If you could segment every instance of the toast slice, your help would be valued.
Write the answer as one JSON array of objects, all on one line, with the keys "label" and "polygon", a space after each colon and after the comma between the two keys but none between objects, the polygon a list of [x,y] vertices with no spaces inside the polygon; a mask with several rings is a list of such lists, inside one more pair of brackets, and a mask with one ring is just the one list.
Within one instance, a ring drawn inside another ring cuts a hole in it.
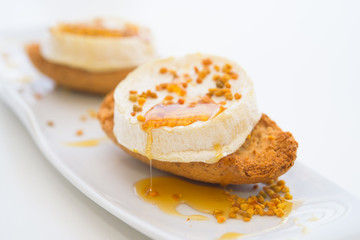
[{"label": "toast slice", "polygon": [[[265,182],[276,179],[280,176],[288,171],[294,164],[298,145],[291,133],[282,131],[267,115],[263,114],[261,118],[253,130],[250,136],[240,148],[235,152],[227,156],[220,159],[217,163],[209,164],[198,162],[184,163],[166,162],[153,159],[151,165],[156,168],[180,176],[191,179],[209,183],[218,183],[223,185],[232,184],[247,184]],[[147,164],[151,163],[148,158],[138,153],[133,152],[118,143],[113,133],[114,120],[114,101],[112,92],[107,95],[102,104],[98,113],[98,118],[104,131],[110,139],[124,150],[125,152]]]},{"label": "toast slice", "polygon": [[117,71],[96,73],[74,68],[59,64],[51,62],[45,59],[41,54],[40,50],[40,46],[37,42],[26,46],[26,51],[33,65],[41,72],[50,78],[54,80],[57,84],[70,89],[78,91],[104,95],[108,93],[114,89],[120,81],[124,79],[135,67],[129,68],[125,68]]}]

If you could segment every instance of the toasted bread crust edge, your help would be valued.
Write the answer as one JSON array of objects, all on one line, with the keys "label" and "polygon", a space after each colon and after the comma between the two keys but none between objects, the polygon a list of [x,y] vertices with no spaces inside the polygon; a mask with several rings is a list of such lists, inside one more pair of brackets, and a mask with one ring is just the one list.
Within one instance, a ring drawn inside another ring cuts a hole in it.
[{"label": "toasted bread crust edge", "polygon": [[25,50],[29,58],[34,66],[41,72],[47,76],[52,79],[59,85],[73,90],[90,93],[96,94],[100,94],[104,95],[108,93],[114,89],[120,81],[124,79],[135,67],[129,68],[125,68],[117,71],[105,72],[96,73],[74,68],[59,64],[48,61],[41,55],[40,46],[37,42],[26,46]]},{"label": "toasted bread crust edge", "polygon": [[[220,159],[217,163],[209,164],[198,162],[183,163],[167,162],[156,160],[151,161],[152,166],[158,169],[180,176],[191,179],[209,183],[217,183],[225,185],[230,184],[247,184],[263,182],[267,182],[277,178],[288,171],[294,164],[298,145],[291,133],[282,131],[267,115],[263,114],[261,118],[253,130],[250,137],[245,142],[236,152]],[[109,93],[105,98],[98,113],[98,118],[104,131],[111,140],[126,152],[132,156],[149,165],[150,162],[148,158],[138,153],[133,152],[118,143],[113,133],[114,119],[113,121],[114,106],[113,93]]]}]

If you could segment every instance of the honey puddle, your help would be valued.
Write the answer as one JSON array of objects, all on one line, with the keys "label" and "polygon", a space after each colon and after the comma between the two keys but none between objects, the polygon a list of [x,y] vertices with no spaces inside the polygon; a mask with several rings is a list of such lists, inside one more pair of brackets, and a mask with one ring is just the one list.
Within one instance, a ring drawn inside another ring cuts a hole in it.
[{"label": "honey puddle", "polygon": [[[136,182],[134,186],[136,194],[145,201],[156,205],[159,209],[168,214],[195,220],[207,220],[208,217],[201,215],[185,215],[178,212],[176,208],[181,204],[185,204],[197,211],[201,213],[213,215],[216,217],[216,212],[221,212],[223,217],[228,218],[230,212],[233,206],[229,197],[229,193],[225,191],[225,189],[213,185],[197,184],[179,178],[171,177],[155,177],[151,178],[147,178]],[[281,223],[287,222],[287,218],[293,207],[293,203],[286,200]]]},{"label": "honey puddle", "polygon": [[240,237],[245,236],[245,234],[238,233],[234,232],[231,232],[223,234],[220,238],[217,239],[220,240],[225,240],[236,239]]},{"label": "honey puddle", "polygon": [[101,138],[97,139],[93,139],[81,141],[71,142],[63,143],[68,146],[79,147],[91,147],[99,145],[102,141],[106,140],[106,138]]},{"label": "honey puddle", "polygon": [[168,214],[196,220],[207,220],[208,218],[202,215],[184,215],[178,212],[176,209],[180,204],[185,204],[199,212],[212,215],[214,210],[217,209],[223,210],[227,214],[230,210],[231,204],[228,200],[224,190],[216,187],[212,187],[204,185],[196,184],[178,178],[170,177],[154,177],[152,180],[152,191],[156,193],[155,197],[147,194],[150,184],[150,178],[141,180],[135,184],[135,190],[138,196],[139,196],[145,201],[156,205],[163,211]]}]

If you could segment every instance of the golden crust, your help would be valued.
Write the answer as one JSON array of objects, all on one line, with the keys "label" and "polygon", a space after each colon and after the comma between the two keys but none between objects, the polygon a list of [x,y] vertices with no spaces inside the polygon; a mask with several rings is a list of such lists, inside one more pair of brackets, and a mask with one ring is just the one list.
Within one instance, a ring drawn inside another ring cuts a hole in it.
[{"label": "golden crust", "polygon": [[[217,163],[209,164],[199,162],[185,163],[175,163],[152,160],[152,166],[161,170],[191,179],[209,183],[232,184],[246,184],[262,182],[267,182],[277,178],[289,170],[293,165],[296,158],[296,153],[298,145],[291,133],[282,131],[267,115],[263,114],[260,120],[254,128],[251,134],[251,138],[247,139],[243,145],[234,153],[220,159]],[[113,120],[114,106],[113,93],[109,93],[105,98],[97,115],[103,129],[110,139],[112,140],[125,151],[132,156],[148,164],[149,164],[149,159],[138,153],[133,152],[118,144],[113,132]]]},{"label": "golden crust", "polygon": [[26,46],[26,51],[32,63],[38,70],[52,79],[59,85],[71,89],[78,91],[99,94],[106,94],[113,90],[121,80],[123,80],[134,68],[125,68],[117,71],[96,73],[74,68],[59,64],[53,63],[47,60],[41,55],[40,48],[39,44],[36,43]]}]

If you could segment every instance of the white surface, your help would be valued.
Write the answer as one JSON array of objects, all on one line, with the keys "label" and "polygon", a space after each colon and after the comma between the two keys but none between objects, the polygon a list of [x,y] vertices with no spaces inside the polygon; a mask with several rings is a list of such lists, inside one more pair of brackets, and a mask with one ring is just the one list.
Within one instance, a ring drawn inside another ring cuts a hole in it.
[{"label": "white surface", "polygon": [[1,128],[0,141],[0,159],[1,163],[0,174],[0,189],[2,193],[0,200],[1,209],[0,222],[1,228],[0,239],[126,239],[148,239],[147,237],[139,233],[106,211],[84,195],[67,181],[61,174],[53,168],[35,144],[22,124],[6,106],[0,100],[0,124]]},{"label": "white surface", "polygon": [[[36,144],[52,165],[67,179],[82,192],[98,204],[118,218],[143,233],[155,239],[194,240],[217,239],[224,234],[230,232],[239,232],[246,235],[249,239],[285,239],[290,237],[313,238],[321,236],[327,238],[344,238],[360,237],[360,231],[357,227],[357,219],[360,212],[360,201],[354,196],[305,167],[301,163],[297,163],[283,178],[292,189],[296,207],[284,221],[275,217],[254,217],[250,223],[237,220],[229,220],[223,224],[218,224],[215,218],[210,215],[207,221],[188,220],[169,215],[137,197],[134,193],[133,185],[138,181],[149,177],[149,167],[134,159],[114,145],[110,140],[105,138],[97,120],[87,115],[86,121],[82,121],[81,117],[91,109],[98,109],[103,98],[77,93],[73,93],[60,88],[55,89],[52,81],[38,74],[33,68],[23,51],[23,47],[14,41],[5,48],[8,57],[0,62],[0,76],[1,82],[0,95],[2,99],[16,114],[26,127]],[[256,194],[251,185],[237,186],[231,186],[232,191],[240,196]],[[68,146],[67,143],[77,143],[82,140],[101,140],[98,145],[89,147],[80,147]],[[193,214],[194,211],[182,205],[177,208],[183,214]],[[153,169],[153,177],[162,176],[166,174]],[[83,132],[83,136],[78,136],[74,133],[80,128]],[[41,94],[42,98],[35,98],[36,94]],[[52,126],[47,125],[49,121],[53,122]],[[310,221],[314,217],[317,221]]]},{"label": "white surface", "polygon": [[[133,1],[125,3],[121,1],[102,1],[96,4],[85,1],[56,1],[6,1],[0,9],[0,36],[6,30],[22,29],[46,23],[52,23],[58,20],[94,14],[99,15],[105,13],[120,15],[142,21],[154,29],[161,54],[174,53],[180,54],[200,50],[232,58],[240,63],[254,80],[260,107],[280,124],[282,128],[292,132],[300,144],[298,162],[304,163],[323,175],[331,179],[360,197],[359,157],[357,153],[360,130],[359,96],[360,60],[360,28],[359,1],[303,1],[249,2],[235,1],[231,3],[207,2],[206,7],[201,3],[183,1],[178,5],[168,2]],[[2,229],[0,238],[11,239],[48,239],[50,235],[62,239],[132,239],[141,238],[120,222],[83,196],[50,166],[34,144],[23,126],[5,106],[0,102],[0,182],[1,198],[0,217]],[[218,31],[214,35],[214,27]]]}]

